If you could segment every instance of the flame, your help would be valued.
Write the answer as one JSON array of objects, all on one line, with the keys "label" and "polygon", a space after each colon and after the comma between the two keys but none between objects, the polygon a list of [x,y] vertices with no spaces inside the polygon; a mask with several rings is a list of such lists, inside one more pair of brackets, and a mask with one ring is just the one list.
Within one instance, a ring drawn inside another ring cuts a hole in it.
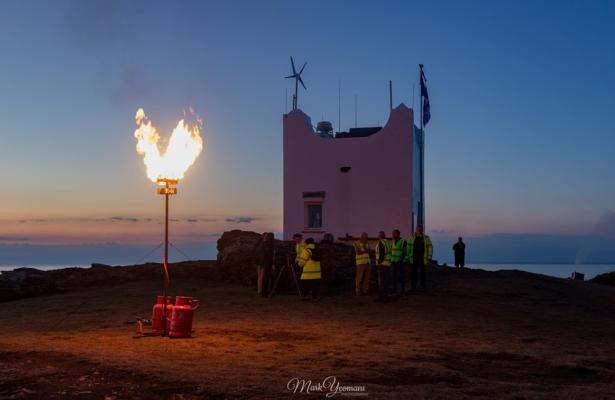
[{"label": "flame", "polygon": [[190,107],[189,112],[195,118],[196,122],[191,126],[183,119],[178,122],[169,139],[166,149],[162,154],[159,145],[160,136],[141,107],[136,112],[135,119],[138,127],[133,134],[137,140],[136,150],[143,158],[148,178],[154,182],[159,178],[172,179],[182,179],[186,171],[195,161],[203,149],[203,141],[200,135],[200,130],[202,126],[202,121]]}]

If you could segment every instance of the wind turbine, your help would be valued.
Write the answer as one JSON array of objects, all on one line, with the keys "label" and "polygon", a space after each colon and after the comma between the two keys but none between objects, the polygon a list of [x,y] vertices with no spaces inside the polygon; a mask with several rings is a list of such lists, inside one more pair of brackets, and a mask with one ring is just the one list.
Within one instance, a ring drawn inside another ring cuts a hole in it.
[{"label": "wind turbine", "polygon": [[292,69],[292,75],[286,76],[285,78],[295,78],[295,93],[293,99],[293,110],[297,109],[298,105],[298,85],[300,82],[306,91],[307,89],[301,77],[301,75],[307,63],[306,61],[298,73],[296,70],[293,57],[290,57]]}]

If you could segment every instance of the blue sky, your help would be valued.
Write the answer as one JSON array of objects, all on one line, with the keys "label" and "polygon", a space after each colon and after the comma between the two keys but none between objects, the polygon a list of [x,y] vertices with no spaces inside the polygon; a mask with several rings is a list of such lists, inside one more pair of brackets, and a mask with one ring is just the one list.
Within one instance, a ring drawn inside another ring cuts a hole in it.
[{"label": "blue sky", "polygon": [[330,119],[337,125],[338,81],[342,88],[342,129],[354,126],[354,95],[358,97],[358,123],[367,127],[384,123],[388,116],[388,79],[394,82],[394,103],[404,102],[411,107],[418,63],[425,64],[432,105],[432,119],[427,128],[426,178],[428,225],[435,235],[479,237],[496,234],[590,235],[615,237],[615,125],[611,117],[615,106],[615,3],[610,1],[478,2],[385,2],[228,2],[4,1],[0,7],[0,50],[3,56],[0,78],[0,177],[6,188],[0,212],[2,246],[39,245],[157,244],[157,228],[130,221],[159,218],[161,204],[134,148],[134,111],[142,106],[162,132],[170,132],[189,104],[203,117],[205,149],[180,186],[180,195],[173,199],[175,214],[186,221],[176,227],[185,243],[197,231],[208,239],[229,228],[281,231],[281,115],[285,109],[285,90],[292,92],[292,83],[282,78],[289,73],[289,55],[299,63],[309,62],[303,77],[309,89],[300,93],[300,107],[315,120]]}]

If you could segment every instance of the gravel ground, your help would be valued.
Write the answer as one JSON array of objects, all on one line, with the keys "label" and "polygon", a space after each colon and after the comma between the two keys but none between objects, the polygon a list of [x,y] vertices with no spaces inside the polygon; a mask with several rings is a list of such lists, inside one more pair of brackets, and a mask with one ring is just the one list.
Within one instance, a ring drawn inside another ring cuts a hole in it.
[{"label": "gravel ground", "polygon": [[[148,317],[160,284],[152,281],[135,282],[109,287],[89,288],[79,292],[0,303],[0,399],[44,399],[53,398],[110,399],[324,398],[333,379],[357,398],[382,398],[405,399],[495,398],[582,399],[613,398],[615,387],[615,288],[518,272],[455,271],[440,268],[431,272],[428,290],[387,304],[375,303],[372,297],[333,296],[307,303],[290,294],[263,300],[244,287],[216,285],[197,279],[172,280],[172,294],[193,295],[201,300],[193,339],[150,337],[134,338],[136,316]],[[293,384],[312,381],[312,393],[292,393]],[[338,393],[334,398],[345,398],[348,393]]]}]

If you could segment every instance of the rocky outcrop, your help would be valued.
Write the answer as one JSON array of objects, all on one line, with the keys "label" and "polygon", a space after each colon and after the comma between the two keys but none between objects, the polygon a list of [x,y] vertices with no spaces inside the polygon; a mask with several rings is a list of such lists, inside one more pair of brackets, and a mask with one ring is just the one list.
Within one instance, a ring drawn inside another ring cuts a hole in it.
[{"label": "rocky outcrop", "polygon": [[[224,232],[217,242],[217,264],[223,279],[231,283],[236,283],[244,285],[253,285],[256,281],[256,264],[255,249],[261,238],[260,234],[253,232],[246,232],[238,230],[231,230],[233,231]],[[276,248],[278,243],[276,242]]]},{"label": "rocky outcrop", "polygon": [[[223,281],[245,285],[256,285],[256,261],[255,248],[261,239],[261,235],[256,233],[236,230],[224,233],[218,241],[217,246],[218,253],[217,260],[219,273]],[[349,282],[353,279],[355,262],[354,251],[352,247],[337,243],[319,244],[322,251],[322,259],[321,264],[323,280],[323,291],[339,291],[342,287],[347,287]],[[294,242],[275,240],[275,264],[278,269],[285,265],[292,265],[296,257]],[[294,290],[293,276],[287,272],[280,277],[278,289],[284,291]],[[294,272],[299,276],[300,272],[297,267]]]},{"label": "rocky outcrop", "polygon": [[615,286],[615,271],[612,272],[600,274],[593,278],[591,281],[592,282],[606,285]]},{"label": "rocky outcrop", "polygon": [[5,301],[17,299],[23,297],[28,297],[47,294],[55,292],[57,288],[54,280],[47,272],[32,268],[19,268],[12,271],[3,272],[0,276],[0,301]]},{"label": "rocky outcrop", "polygon": [[[7,301],[22,298],[70,291],[93,286],[111,286],[123,283],[158,279],[162,279],[162,265],[158,263],[149,263],[140,265],[124,266],[111,266],[100,264],[93,264],[91,268],[68,268],[46,271],[30,268],[18,268],[12,271],[3,271],[0,275],[0,301]],[[169,264],[171,279],[180,278],[219,280],[214,261],[189,261],[185,262]]]}]

